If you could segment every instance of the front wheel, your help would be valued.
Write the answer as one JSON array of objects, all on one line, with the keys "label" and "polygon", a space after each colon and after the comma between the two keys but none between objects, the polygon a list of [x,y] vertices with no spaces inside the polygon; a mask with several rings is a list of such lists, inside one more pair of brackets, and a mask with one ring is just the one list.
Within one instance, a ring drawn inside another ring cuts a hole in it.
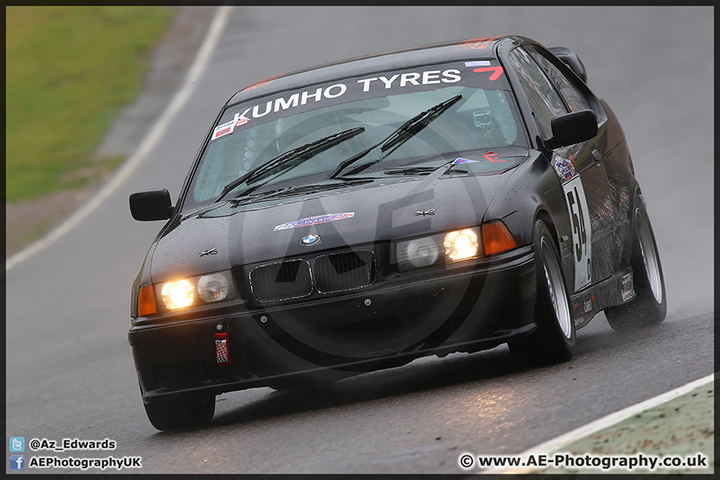
[{"label": "front wheel", "polygon": [[619,330],[643,327],[658,324],[663,321],[666,315],[666,299],[664,278],[654,235],[645,206],[639,196],[635,210],[633,226],[633,239],[631,257],[631,264],[633,271],[633,278],[636,295],[629,303],[605,309],[606,318],[612,329]]},{"label": "front wheel", "polygon": [[148,418],[153,426],[159,430],[174,430],[200,427],[210,422],[214,414],[215,408],[215,395],[207,395],[205,396],[186,396],[146,403],[144,405]]},{"label": "front wheel", "polygon": [[576,340],[575,326],[570,309],[569,298],[560,264],[560,257],[551,233],[545,223],[539,220],[535,224],[534,232],[536,267],[537,297],[535,317],[538,328],[529,335],[511,340],[508,345],[514,357],[523,363],[551,363],[568,360],[574,355]]}]

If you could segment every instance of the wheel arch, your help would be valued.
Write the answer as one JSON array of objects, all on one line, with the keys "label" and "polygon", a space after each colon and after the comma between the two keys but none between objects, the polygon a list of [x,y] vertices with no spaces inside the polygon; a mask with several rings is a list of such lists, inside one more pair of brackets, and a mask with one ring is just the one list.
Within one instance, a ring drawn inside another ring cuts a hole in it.
[{"label": "wheel arch", "polygon": [[558,252],[561,252],[558,233],[555,225],[553,221],[551,216],[547,210],[543,208],[539,208],[533,220],[533,226],[537,220],[543,221],[549,229]]}]

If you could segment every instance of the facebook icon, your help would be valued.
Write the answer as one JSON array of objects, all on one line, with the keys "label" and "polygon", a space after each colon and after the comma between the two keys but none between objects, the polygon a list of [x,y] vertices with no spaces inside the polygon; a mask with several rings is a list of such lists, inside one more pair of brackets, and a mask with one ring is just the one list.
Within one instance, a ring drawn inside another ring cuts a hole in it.
[{"label": "facebook icon", "polygon": [[9,464],[11,470],[23,470],[24,468],[24,455],[11,455],[9,460],[10,464],[10,466]]}]

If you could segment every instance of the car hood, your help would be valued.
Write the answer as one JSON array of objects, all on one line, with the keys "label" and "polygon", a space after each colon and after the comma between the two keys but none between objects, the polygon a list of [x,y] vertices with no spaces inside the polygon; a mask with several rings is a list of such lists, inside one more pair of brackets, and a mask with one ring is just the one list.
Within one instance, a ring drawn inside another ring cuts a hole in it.
[{"label": "car hood", "polygon": [[[274,260],[347,246],[356,246],[479,225],[490,202],[515,170],[491,175],[451,175],[385,179],[362,186],[335,191],[289,197],[259,206],[249,205],[238,206],[233,200],[216,205],[182,219],[158,238],[151,256],[151,277],[153,282],[164,281],[177,277],[223,270],[236,266]],[[300,240],[310,235],[320,236],[311,246],[302,245]]]}]

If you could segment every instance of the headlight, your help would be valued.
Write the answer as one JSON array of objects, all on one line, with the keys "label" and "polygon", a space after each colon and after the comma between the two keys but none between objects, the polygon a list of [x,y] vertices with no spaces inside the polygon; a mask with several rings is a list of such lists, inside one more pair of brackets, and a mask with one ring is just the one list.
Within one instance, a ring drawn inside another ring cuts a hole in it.
[{"label": "headlight", "polygon": [[161,298],[166,308],[172,310],[187,307],[191,305],[195,298],[195,286],[187,279],[173,281],[164,283],[161,287]]},{"label": "headlight", "polygon": [[209,275],[200,276],[197,287],[198,294],[203,301],[210,303],[226,299],[230,290],[230,282],[223,272],[220,272]]},{"label": "headlight", "polygon": [[465,229],[460,231],[452,231],[445,235],[444,242],[445,251],[448,258],[454,261],[462,260],[475,257],[478,255],[479,248],[478,235],[473,229]]},{"label": "headlight", "polygon": [[438,260],[440,252],[437,244],[435,240],[428,237],[410,240],[405,245],[405,252],[407,261],[413,266],[418,268],[431,265]]},{"label": "headlight", "polygon": [[422,237],[397,242],[395,252],[399,271],[405,271],[415,268],[421,268],[436,264],[460,262],[464,260],[502,253],[517,247],[516,241],[502,221],[497,220],[482,225],[482,235],[480,227],[473,227]]},{"label": "headlight", "polygon": [[154,298],[158,299],[158,310],[163,311],[175,310],[232,299],[236,296],[230,271],[222,271],[208,274],[176,279],[154,285],[154,296],[145,286],[140,293],[146,292],[145,297],[141,296],[145,303],[144,307],[141,301],[139,315],[142,316],[158,313],[152,309]]},{"label": "headlight", "polygon": [[397,242],[396,252],[399,271],[405,271],[414,268],[420,268],[443,262],[454,262],[477,257],[482,255],[480,244],[480,232],[478,227],[469,228]]}]

